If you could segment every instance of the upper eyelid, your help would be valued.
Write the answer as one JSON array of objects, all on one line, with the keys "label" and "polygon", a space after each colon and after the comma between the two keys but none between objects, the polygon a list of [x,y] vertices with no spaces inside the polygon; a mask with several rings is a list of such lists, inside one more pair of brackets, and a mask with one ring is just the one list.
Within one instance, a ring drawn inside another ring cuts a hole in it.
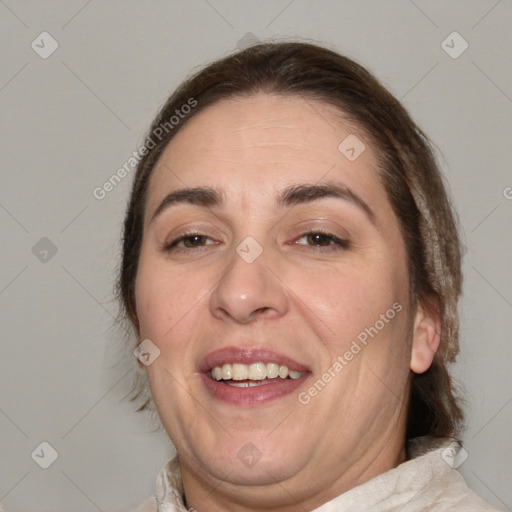
[{"label": "upper eyelid", "polygon": [[[173,238],[169,241],[164,243],[162,247],[163,251],[178,247],[178,245],[186,239],[191,237],[198,236],[216,242],[213,244],[205,244],[208,245],[217,245],[219,242],[207,234],[198,230],[184,233],[178,236]],[[329,238],[337,245],[348,246],[349,242],[346,238],[337,236],[334,234],[326,230],[313,228],[305,231],[301,231],[298,236],[294,235],[292,245],[302,238],[312,234],[320,234]],[[196,246],[198,247],[181,248],[182,250],[189,251],[196,249],[199,249],[205,246]],[[313,244],[312,247],[316,247]]]},{"label": "upper eyelid", "polygon": [[172,239],[164,243],[164,247],[167,247],[174,246],[188,238],[196,236],[201,237],[203,237],[207,239],[214,240],[212,237],[202,232],[198,231],[193,231],[195,232],[187,232],[172,238]]},{"label": "upper eyelid", "polygon": [[308,230],[300,232],[298,237],[295,238],[300,238],[313,234],[320,234],[325,236],[328,237],[336,239],[340,239],[341,238],[332,233],[331,232],[319,229],[311,229],[313,230]]},{"label": "upper eyelid", "polygon": [[[327,218],[313,218],[304,220],[292,226],[280,225],[280,223],[275,224],[270,231],[274,231],[275,228],[294,231],[298,234],[319,233],[336,237],[341,238],[349,235],[345,227],[338,222]],[[179,232],[183,230],[183,232],[175,236],[175,238],[191,236],[195,235],[208,236],[214,231],[226,236],[226,232],[233,230],[224,226],[219,227],[207,220],[203,226],[203,221],[199,221],[198,226],[187,228],[185,223],[178,227],[174,227],[173,231]],[[336,235],[334,231],[343,230],[345,234]],[[334,225],[335,228],[324,225]],[[320,222],[320,225],[315,225]]]},{"label": "upper eyelid", "polygon": [[297,237],[295,237],[295,243],[297,243],[297,240],[312,234],[320,234],[325,236],[329,238],[336,244],[346,247],[348,247],[350,243],[346,237],[340,237],[332,233],[326,231],[318,230],[313,230],[302,233]]},{"label": "upper eyelid", "polygon": [[[298,237],[302,237],[311,234],[320,234],[334,238],[341,239],[344,237],[338,236],[331,232],[331,231],[319,228],[310,228],[312,229],[298,230]],[[173,238],[170,242],[179,241],[186,238],[194,236],[204,236],[202,237],[214,239],[204,231],[199,229],[185,232]]]}]

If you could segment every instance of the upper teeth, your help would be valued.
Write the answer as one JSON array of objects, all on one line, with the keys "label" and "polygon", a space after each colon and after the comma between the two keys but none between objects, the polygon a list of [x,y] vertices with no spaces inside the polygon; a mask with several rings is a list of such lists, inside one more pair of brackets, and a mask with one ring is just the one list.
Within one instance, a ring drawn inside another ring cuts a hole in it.
[{"label": "upper teeth", "polygon": [[222,380],[246,380],[246,379],[258,381],[268,378],[272,379],[278,377],[285,378],[289,376],[292,379],[297,379],[306,373],[289,370],[287,366],[274,363],[267,363],[259,362],[247,365],[238,363],[226,364],[212,368],[211,373],[212,379],[217,381]]}]

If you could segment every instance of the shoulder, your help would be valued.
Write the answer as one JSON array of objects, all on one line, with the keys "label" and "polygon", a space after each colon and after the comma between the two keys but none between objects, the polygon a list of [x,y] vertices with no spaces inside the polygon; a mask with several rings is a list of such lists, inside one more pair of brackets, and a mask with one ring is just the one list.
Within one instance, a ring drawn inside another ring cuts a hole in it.
[{"label": "shoulder", "polygon": [[422,506],[421,510],[454,510],[468,512],[494,512],[498,510],[488,504],[469,488],[461,474],[456,469],[459,464],[457,460],[463,450],[460,444],[451,439],[443,439],[441,440],[426,440],[415,447],[415,451],[419,451],[418,456],[404,465],[415,465],[417,470],[427,476],[424,487],[420,489],[415,499],[418,505]]}]

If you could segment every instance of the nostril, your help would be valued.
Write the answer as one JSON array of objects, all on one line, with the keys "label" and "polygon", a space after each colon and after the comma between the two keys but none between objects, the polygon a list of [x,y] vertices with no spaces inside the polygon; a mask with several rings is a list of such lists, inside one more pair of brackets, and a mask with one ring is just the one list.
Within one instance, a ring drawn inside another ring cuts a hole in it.
[{"label": "nostril", "polygon": [[266,307],[261,307],[253,310],[249,316],[249,320],[254,320],[260,317],[271,316],[272,314],[273,309],[272,307],[264,306]]}]

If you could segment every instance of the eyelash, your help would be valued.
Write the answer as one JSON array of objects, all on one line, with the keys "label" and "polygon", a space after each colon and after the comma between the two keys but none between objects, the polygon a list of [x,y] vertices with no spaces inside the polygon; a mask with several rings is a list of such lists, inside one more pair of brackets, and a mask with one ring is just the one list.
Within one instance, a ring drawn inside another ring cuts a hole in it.
[{"label": "eyelash", "polygon": [[[304,237],[308,237],[312,235],[320,235],[328,238],[328,245],[307,245],[322,251],[331,251],[344,250],[349,247],[349,243],[347,240],[341,239],[325,231],[317,229],[312,229],[303,233],[290,244],[304,245],[296,242]],[[165,252],[189,252],[200,250],[207,245],[216,245],[220,242],[214,242],[210,244],[201,245],[194,247],[182,247],[178,245],[188,239],[195,237],[199,237],[207,240],[211,240],[208,236],[198,232],[188,232],[164,245],[163,250]]]},{"label": "eyelash", "polygon": [[326,231],[319,229],[312,229],[307,231],[300,235],[300,237],[296,239],[294,243],[296,244],[301,238],[308,237],[312,235],[320,235],[328,238],[330,243],[326,246],[318,245],[314,245],[308,246],[324,251],[343,250],[349,248],[349,243],[347,240],[341,239],[330,233]]},{"label": "eyelash", "polygon": [[[181,247],[177,245],[182,242],[193,237],[199,237],[209,239],[208,236],[198,232],[190,232],[184,234],[177,238],[164,245],[163,249],[165,253],[166,252],[191,252],[201,248],[205,245],[201,245],[196,247]],[[206,244],[209,245],[215,245],[219,242],[215,242],[212,244]]]}]

